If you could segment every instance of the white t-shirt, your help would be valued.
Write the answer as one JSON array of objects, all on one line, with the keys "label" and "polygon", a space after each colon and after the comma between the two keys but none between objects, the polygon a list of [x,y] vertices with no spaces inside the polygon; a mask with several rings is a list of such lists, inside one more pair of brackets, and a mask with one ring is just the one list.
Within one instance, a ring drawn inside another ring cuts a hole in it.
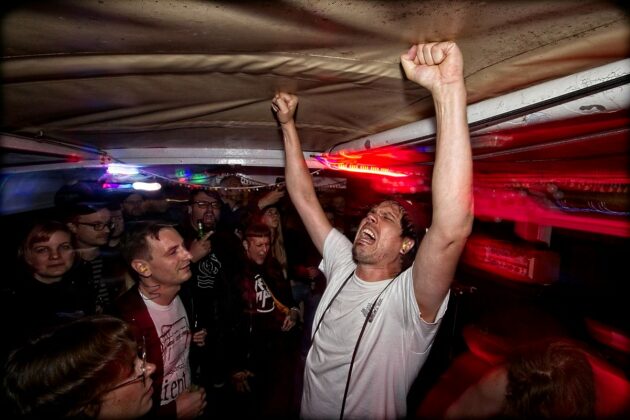
[{"label": "white t-shirt", "polygon": [[[191,374],[189,362],[189,352],[191,341],[191,333],[185,309],[178,295],[168,306],[160,305],[143,297],[161,342],[162,354],[164,369],[164,377],[161,387],[161,406],[173,401],[191,385]],[[160,386],[158,383],[152,386]]]},{"label": "white t-shirt", "polygon": [[[334,301],[313,338],[313,344],[307,356],[301,410],[301,418],[339,418],[343,396],[352,355],[366,316],[374,300],[391,281],[395,282],[382,294],[365,329],[355,360],[344,414],[344,418],[398,418],[406,416],[406,398],[409,390],[428,354],[447,306],[449,294],[444,300],[433,323],[427,323],[421,319],[414,293],[411,269],[407,269],[393,280],[366,282],[353,275]],[[356,267],[352,257],[352,243],[334,228],[325,240],[323,258],[320,268],[328,280],[327,286],[316,312],[313,325],[314,332],[324,311],[345,280],[353,273]]]}]

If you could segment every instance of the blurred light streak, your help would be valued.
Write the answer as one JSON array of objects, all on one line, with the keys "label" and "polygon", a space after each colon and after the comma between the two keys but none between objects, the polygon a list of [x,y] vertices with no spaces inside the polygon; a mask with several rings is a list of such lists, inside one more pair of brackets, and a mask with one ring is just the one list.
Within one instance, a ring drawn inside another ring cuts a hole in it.
[{"label": "blurred light streak", "polygon": [[630,237],[630,220],[626,217],[619,217],[603,215],[594,215],[579,213],[567,213],[558,208],[554,207],[550,201],[533,196],[522,190],[503,190],[479,188],[475,188],[475,216],[482,219],[491,220],[506,220],[533,223],[568,229],[577,230],[623,237]]},{"label": "blurred light streak", "polygon": [[146,183],[148,182],[134,182],[132,185],[134,190],[151,191],[156,191],[161,189],[161,184],[156,182]]},{"label": "blurred light streak", "polygon": [[544,284],[550,284],[558,280],[559,274],[560,256],[553,251],[537,249],[530,244],[518,244],[481,235],[473,235],[468,240],[462,256],[462,263],[497,275],[503,278],[525,283]]}]

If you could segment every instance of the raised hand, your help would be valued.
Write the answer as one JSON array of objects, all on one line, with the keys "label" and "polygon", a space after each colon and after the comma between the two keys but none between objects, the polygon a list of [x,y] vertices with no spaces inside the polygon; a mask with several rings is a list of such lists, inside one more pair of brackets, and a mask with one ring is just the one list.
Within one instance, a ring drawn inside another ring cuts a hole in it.
[{"label": "raised hand", "polygon": [[294,95],[288,93],[282,92],[278,92],[272,100],[272,104],[271,106],[277,117],[278,121],[282,124],[286,123],[293,120],[294,116],[298,103],[298,97]]},{"label": "raised hand", "polygon": [[215,232],[210,230],[209,232],[205,233],[203,237],[193,240],[190,244],[189,251],[192,257],[192,261],[196,262],[200,260],[210,253],[212,250],[211,242],[209,240],[210,236]]},{"label": "raised hand", "polygon": [[406,54],[401,55],[401,63],[407,78],[428,89],[433,93],[442,86],[450,84],[463,82],[463,57],[457,45],[452,41],[413,45]]}]

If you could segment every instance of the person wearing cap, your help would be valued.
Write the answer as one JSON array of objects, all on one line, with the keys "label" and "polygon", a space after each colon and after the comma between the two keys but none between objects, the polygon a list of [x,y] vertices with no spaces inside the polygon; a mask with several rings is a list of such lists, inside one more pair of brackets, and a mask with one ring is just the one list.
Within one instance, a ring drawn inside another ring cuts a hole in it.
[{"label": "person wearing cap", "polygon": [[[313,342],[307,358],[300,416],[304,418],[405,418],[408,391],[427,357],[448,304],[449,291],[461,252],[471,231],[473,222],[472,159],[466,115],[466,92],[463,75],[463,57],[457,45],[451,41],[413,45],[400,59],[407,78],[431,92],[436,110],[436,151],[432,182],[432,222],[421,242],[415,239],[409,211],[400,201],[385,201],[374,206],[360,224],[353,243],[331,226],[317,198],[301,147],[294,119],[298,98],[282,91],[272,99],[272,108],[281,126],[285,150],[287,190],[316,247],[323,256],[321,268],[327,279],[327,286],[316,313],[313,326]],[[407,258],[412,265],[407,267]]]}]

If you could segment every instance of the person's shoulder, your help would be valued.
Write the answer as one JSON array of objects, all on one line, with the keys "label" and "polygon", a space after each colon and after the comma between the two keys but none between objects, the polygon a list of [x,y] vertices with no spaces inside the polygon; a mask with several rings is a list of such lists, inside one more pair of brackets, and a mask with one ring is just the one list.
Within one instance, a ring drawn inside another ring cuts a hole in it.
[{"label": "person's shoulder", "polygon": [[341,247],[352,248],[352,242],[343,234],[335,228],[332,228],[325,238],[324,245],[324,250],[329,249],[338,249]]}]

